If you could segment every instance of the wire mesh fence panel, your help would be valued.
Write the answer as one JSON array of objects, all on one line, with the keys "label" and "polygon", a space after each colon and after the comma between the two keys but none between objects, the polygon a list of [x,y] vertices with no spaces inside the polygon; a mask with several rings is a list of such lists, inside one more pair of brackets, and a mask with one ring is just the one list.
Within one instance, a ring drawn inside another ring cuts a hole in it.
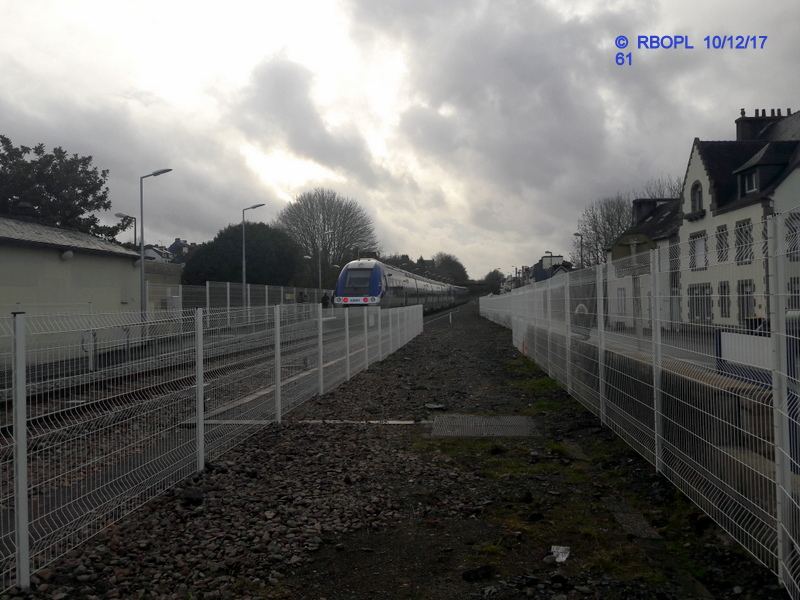
[{"label": "wire mesh fence panel", "polygon": [[[274,307],[224,307],[208,310],[170,309],[107,314],[54,314],[20,315],[26,322],[24,360],[13,359],[15,318],[0,317],[0,358],[4,407],[0,415],[0,584],[6,589],[18,583],[18,551],[29,572],[42,568],[101,530],[218,457],[278,417],[279,389],[284,413],[325,389],[330,389],[365,367],[367,352],[378,352],[364,334],[377,335],[379,311],[320,310],[320,304],[288,304]],[[15,458],[14,414],[10,403],[20,390],[27,413],[21,419],[27,439],[18,462]],[[16,547],[15,501],[26,497],[29,518],[23,521],[30,544],[30,555]],[[26,479],[28,492],[15,493],[14,484]],[[419,316],[417,331],[422,331],[421,307],[416,307]],[[348,339],[352,342],[350,355],[345,348]],[[364,319],[373,312],[373,325]]]},{"label": "wire mesh fence panel", "polygon": [[252,307],[264,307],[268,305],[267,298],[268,300],[268,286],[263,285],[248,284],[248,305]]},{"label": "wire mesh fence panel", "polygon": [[182,301],[181,308],[185,310],[192,310],[198,308],[208,309],[207,302],[206,286],[192,285],[181,285],[181,295]]},{"label": "wire mesh fence panel", "polygon": [[[30,502],[31,566],[35,569],[45,565],[189,473],[191,438],[180,426],[193,408],[194,395],[191,378],[183,366],[194,363],[191,329],[182,318],[133,324],[116,315],[91,315],[60,324],[65,331],[58,345],[52,344],[54,325],[32,318],[27,338],[33,347],[28,354],[29,389],[41,390],[29,402],[28,441],[27,466]],[[36,340],[40,335],[49,340],[49,349]]]},{"label": "wire mesh fence panel", "polygon": [[789,212],[761,222],[756,213],[731,225],[691,232],[682,243],[674,239],[649,252],[633,243],[629,255],[601,267],[576,272],[481,300],[481,314],[496,322],[512,326],[514,343],[567,389],[654,465],[755,557],[779,574],[793,598],[800,598],[800,539],[800,439],[797,365],[800,358],[800,213]]},{"label": "wire mesh fence panel", "polygon": [[264,307],[234,309],[230,315],[220,313],[212,316],[213,325],[206,333],[207,339],[204,350],[204,431],[206,452],[209,459],[216,458],[275,419],[275,374],[273,366],[275,362],[275,325],[274,312]]},{"label": "wire mesh fence panel", "polygon": [[318,389],[318,324],[316,318],[316,306],[301,304],[283,306],[281,312],[281,348],[282,411],[286,413],[315,394]]},{"label": "wire mesh fence panel", "polygon": [[349,314],[348,324],[349,334],[349,352],[350,370],[351,376],[365,370],[365,356],[366,358],[365,345],[364,325],[366,318],[367,312],[359,308],[354,309],[348,308]]},{"label": "wire mesh fence panel", "polygon": [[593,269],[585,269],[571,274],[569,282],[570,351],[569,364],[571,368],[570,379],[573,395],[580,397],[590,410],[598,416],[600,412],[600,397],[599,372],[597,312],[597,271]]},{"label": "wire mesh fence panel", "polygon": [[[379,352],[380,340],[379,334],[380,330],[380,307],[365,307],[366,315],[365,313],[366,324],[364,345],[366,354],[365,361],[365,369],[380,360]],[[396,311],[398,319],[403,311]]]},{"label": "wire mesh fence panel", "polygon": [[234,305],[231,300],[232,292],[230,288],[230,284],[225,282],[207,282],[207,295],[208,301],[207,308],[211,310],[218,309],[227,309]]},{"label": "wire mesh fence panel", "polygon": [[567,376],[568,366],[568,359],[567,355],[570,340],[568,336],[567,309],[566,305],[568,301],[569,283],[568,278],[564,275],[549,278],[548,290],[549,320],[549,343],[548,347],[550,366],[550,376],[564,386],[568,386]]},{"label": "wire mesh fence panel", "polygon": [[654,449],[655,441],[654,435],[652,345],[649,315],[643,297],[647,297],[646,288],[650,279],[649,254],[639,254],[617,260],[607,266],[605,282],[608,308],[604,316],[606,322],[604,364],[606,380],[605,411],[608,425],[649,461],[655,463]]},{"label": "wire mesh fence panel", "polygon": [[323,311],[323,372],[324,392],[329,391],[347,380],[347,368],[345,338],[345,311],[330,308]]}]

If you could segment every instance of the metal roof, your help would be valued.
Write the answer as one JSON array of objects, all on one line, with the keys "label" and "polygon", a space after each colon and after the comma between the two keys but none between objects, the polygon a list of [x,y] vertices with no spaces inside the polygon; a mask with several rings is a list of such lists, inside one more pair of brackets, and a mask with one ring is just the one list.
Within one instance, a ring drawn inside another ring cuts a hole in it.
[{"label": "metal roof", "polygon": [[61,250],[68,250],[125,256],[136,258],[139,254],[120,245],[82,232],[57,228],[38,223],[0,216],[0,243],[10,243],[14,244],[52,247]]}]

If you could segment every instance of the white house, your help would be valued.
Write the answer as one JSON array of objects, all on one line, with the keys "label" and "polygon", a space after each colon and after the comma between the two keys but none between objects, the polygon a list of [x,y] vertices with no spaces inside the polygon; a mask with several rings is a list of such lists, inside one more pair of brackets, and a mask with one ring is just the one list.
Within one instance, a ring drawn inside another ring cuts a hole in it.
[{"label": "white house", "polygon": [[765,110],[753,117],[741,116],[737,121],[737,139],[733,141],[708,141],[694,140],[687,168],[682,196],[683,221],[679,230],[681,286],[683,295],[682,313],[686,322],[750,328],[757,326],[767,318],[769,309],[767,301],[768,282],[766,232],[766,218],[775,213],[798,209],[800,202],[800,176],[797,169],[800,159],[800,114],[782,116],[780,110],[767,117]]},{"label": "white house", "polygon": [[743,111],[736,121],[736,139],[731,141],[702,141],[696,138],[692,145],[681,195],[678,199],[634,200],[633,225],[618,238],[609,250],[611,260],[608,271],[608,316],[611,326],[645,328],[651,317],[652,280],[648,256],[639,256],[660,247],[659,278],[660,317],[663,327],[677,329],[683,324],[711,325],[734,328],[753,328],[763,324],[769,313],[768,299],[767,218],[776,213],[798,213],[798,219],[787,218],[784,259],[787,263],[789,308],[800,309],[800,129],[800,114],[760,111],[748,118]]}]

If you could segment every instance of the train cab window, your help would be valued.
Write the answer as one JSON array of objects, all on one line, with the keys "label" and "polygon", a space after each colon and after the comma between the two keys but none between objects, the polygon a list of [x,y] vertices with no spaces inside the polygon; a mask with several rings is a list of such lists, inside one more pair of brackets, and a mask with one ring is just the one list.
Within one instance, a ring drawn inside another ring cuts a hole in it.
[{"label": "train cab window", "polygon": [[348,269],[347,276],[345,283],[345,293],[358,294],[360,295],[363,291],[369,289],[370,279],[372,273],[372,269]]}]

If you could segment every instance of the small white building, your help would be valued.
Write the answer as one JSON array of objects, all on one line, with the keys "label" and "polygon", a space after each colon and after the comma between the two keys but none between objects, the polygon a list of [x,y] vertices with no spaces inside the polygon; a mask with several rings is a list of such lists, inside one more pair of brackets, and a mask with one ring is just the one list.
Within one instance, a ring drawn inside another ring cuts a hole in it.
[{"label": "small white building", "polygon": [[0,311],[6,315],[14,311],[39,312],[106,312],[137,311],[140,307],[140,286],[139,253],[122,246],[82,232],[57,228],[17,218],[0,216]]}]

